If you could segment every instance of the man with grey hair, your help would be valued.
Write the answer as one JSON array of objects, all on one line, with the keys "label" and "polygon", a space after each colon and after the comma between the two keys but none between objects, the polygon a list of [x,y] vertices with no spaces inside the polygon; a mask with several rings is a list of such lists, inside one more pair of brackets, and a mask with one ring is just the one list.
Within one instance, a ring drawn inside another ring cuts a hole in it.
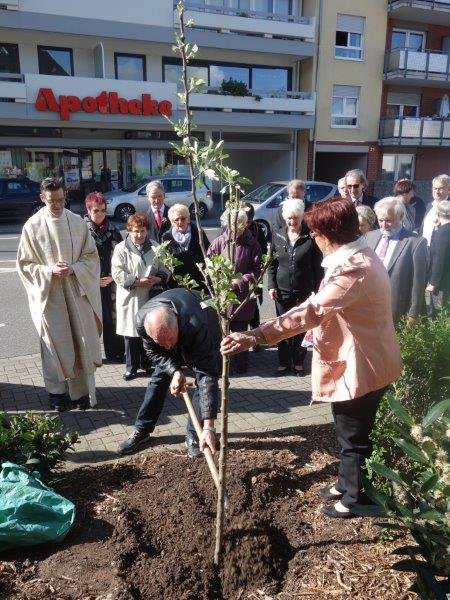
[{"label": "man with grey hair", "polygon": [[337,185],[339,194],[341,198],[346,199],[350,199],[349,192],[346,183],[346,179],[347,178],[343,177],[338,180]]},{"label": "man with grey hair", "polygon": [[450,308],[450,204],[450,200],[443,200],[437,204],[437,210],[438,228],[433,232],[430,249],[431,265],[429,281],[426,290],[430,296],[430,303],[427,307],[429,316],[434,316],[436,309]]},{"label": "man with grey hair", "polygon": [[428,262],[428,253],[426,240],[401,226],[405,211],[404,203],[397,197],[386,197],[376,203],[374,208],[379,224],[379,229],[366,233],[367,245],[374,250],[387,269],[391,283],[391,301],[394,324],[398,323],[402,316],[406,315],[409,323],[414,323],[422,312],[424,304],[424,295],[427,276]]},{"label": "man with grey hair", "polygon": [[450,193],[450,176],[446,174],[442,174],[433,178],[432,183],[432,202],[428,205],[424,219],[422,229],[422,235],[427,241],[428,246],[430,246],[433,233],[437,226],[438,225],[437,208],[438,203],[449,199]]},{"label": "man with grey hair", "polygon": [[217,416],[220,331],[216,312],[211,307],[203,307],[196,293],[183,288],[177,288],[163,292],[146,303],[138,312],[136,319],[137,332],[143,339],[144,349],[155,368],[148,385],[143,402],[138,412],[133,433],[119,446],[118,454],[130,454],[149,442],[151,434],[154,430],[162,410],[167,393],[179,396],[185,388],[186,380],[184,372],[184,364],[195,372],[196,387],[192,400],[197,415],[203,426],[203,432],[199,440],[190,417],[187,424],[186,445],[189,458],[196,458],[207,445],[215,453],[215,437],[214,420]]},{"label": "man with grey hair", "polygon": [[164,203],[165,193],[163,183],[159,180],[153,180],[147,184],[146,189],[147,196],[149,203],[149,208],[147,214],[149,218],[150,224],[148,236],[150,240],[160,243],[163,235],[171,227],[169,218],[168,217],[168,208]]},{"label": "man with grey hair", "polygon": [[366,177],[362,170],[358,169],[354,169],[347,172],[345,176],[345,184],[348,190],[349,198],[353,203],[355,207],[362,205],[366,205],[372,208],[377,200],[377,198],[370,195],[365,191],[368,185]]}]

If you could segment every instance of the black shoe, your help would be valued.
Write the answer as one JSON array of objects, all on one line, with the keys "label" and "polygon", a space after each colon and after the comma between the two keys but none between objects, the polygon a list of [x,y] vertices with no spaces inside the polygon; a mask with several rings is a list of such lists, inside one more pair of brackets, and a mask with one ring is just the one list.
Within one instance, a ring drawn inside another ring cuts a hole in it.
[{"label": "black shoe", "polygon": [[186,436],[185,440],[185,444],[189,458],[194,459],[198,458],[199,457],[201,453],[198,440],[190,436]]},{"label": "black shoe", "polygon": [[80,410],[85,410],[89,408],[90,402],[89,395],[86,395],[73,402],[73,408],[76,408]]},{"label": "black shoe", "polygon": [[355,516],[351,511],[345,512],[341,512],[336,510],[336,509],[333,504],[333,506],[326,506],[321,508],[321,512],[325,515],[330,518],[341,518],[343,519],[352,518]]},{"label": "black shoe", "polygon": [[137,371],[136,369],[131,369],[130,371],[126,371],[123,376],[123,378],[126,382],[127,381],[131,380],[136,377]]},{"label": "black shoe", "polygon": [[327,487],[323,488],[318,491],[318,495],[323,498],[329,500],[333,499],[335,500],[339,500],[344,495],[341,493],[336,494],[330,492],[331,488],[327,486]]},{"label": "black shoe", "polygon": [[59,413],[64,412],[68,410],[65,394],[54,394],[48,393],[50,405],[52,410],[54,410]]},{"label": "black shoe", "polygon": [[305,375],[305,371],[303,367],[304,366],[294,367],[294,372],[295,376],[299,377],[303,377]]},{"label": "black shoe", "polygon": [[287,366],[286,368],[278,369],[275,372],[274,370],[273,376],[277,377],[284,376],[288,374],[289,374],[290,370]]},{"label": "black shoe", "polygon": [[117,452],[122,455],[133,453],[135,451],[141,446],[150,441],[150,434],[144,431],[134,430],[132,434],[123,442],[119,446]]}]

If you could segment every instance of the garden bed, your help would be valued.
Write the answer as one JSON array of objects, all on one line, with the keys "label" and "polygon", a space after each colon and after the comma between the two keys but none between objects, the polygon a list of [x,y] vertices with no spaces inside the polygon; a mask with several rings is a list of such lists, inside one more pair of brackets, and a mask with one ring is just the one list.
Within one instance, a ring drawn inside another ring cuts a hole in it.
[{"label": "garden bed", "polygon": [[418,597],[407,591],[413,576],[390,568],[401,557],[392,552],[406,540],[380,541],[380,530],[373,519],[330,520],[322,515],[317,490],[335,479],[337,459],[332,427],[322,426],[295,430],[292,434],[251,438],[232,444],[230,449],[228,492],[230,507],[227,513],[224,568],[217,572],[212,565],[214,546],[216,495],[204,460],[191,461],[179,452],[141,454],[128,460],[96,467],[83,467],[68,473],[57,489],[77,504],[77,517],[73,529],[62,543],[2,554],[0,564],[0,598],[27,600],[195,600],[297,598],[406,599]]}]

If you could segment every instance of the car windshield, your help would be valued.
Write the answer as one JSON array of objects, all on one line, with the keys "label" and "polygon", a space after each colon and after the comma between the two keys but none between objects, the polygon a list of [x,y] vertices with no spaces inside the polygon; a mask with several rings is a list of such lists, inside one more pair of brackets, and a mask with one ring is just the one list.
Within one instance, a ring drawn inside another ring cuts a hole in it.
[{"label": "car windshield", "polygon": [[265,201],[281,190],[286,186],[280,183],[268,183],[254,190],[247,195],[244,199],[247,202],[257,203],[261,203]]},{"label": "car windshield", "polygon": [[149,182],[152,179],[147,178],[145,178],[137,181],[133,184],[127,187],[123,188],[123,191],[128,192],[132,192],[136,191],[143,185]]}]

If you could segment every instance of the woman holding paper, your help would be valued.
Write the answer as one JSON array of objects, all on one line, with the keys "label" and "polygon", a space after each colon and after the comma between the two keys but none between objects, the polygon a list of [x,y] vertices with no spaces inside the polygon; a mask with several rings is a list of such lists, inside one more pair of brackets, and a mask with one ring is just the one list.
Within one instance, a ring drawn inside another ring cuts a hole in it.
[{"label": "woman holding paper", "polygon": [[116,304],[117,320],[117,334],[124,336],[125,342],[126,371],[123,377],[126,381],[133,379],[140,367],[148,372],[151,366],[145,353],[142,341],[137,332],[135,324],[135,317],[138,311],[145,303],[149,299],[161,292],[169,276],[167,270],[156,260],[154,249],[148,236],[149,228],[149,218],[145,215],[133,215],[128,218],[126,229],[127,233],[126,239],[115,247],[112,259],[111,274],[117,286]]}]

